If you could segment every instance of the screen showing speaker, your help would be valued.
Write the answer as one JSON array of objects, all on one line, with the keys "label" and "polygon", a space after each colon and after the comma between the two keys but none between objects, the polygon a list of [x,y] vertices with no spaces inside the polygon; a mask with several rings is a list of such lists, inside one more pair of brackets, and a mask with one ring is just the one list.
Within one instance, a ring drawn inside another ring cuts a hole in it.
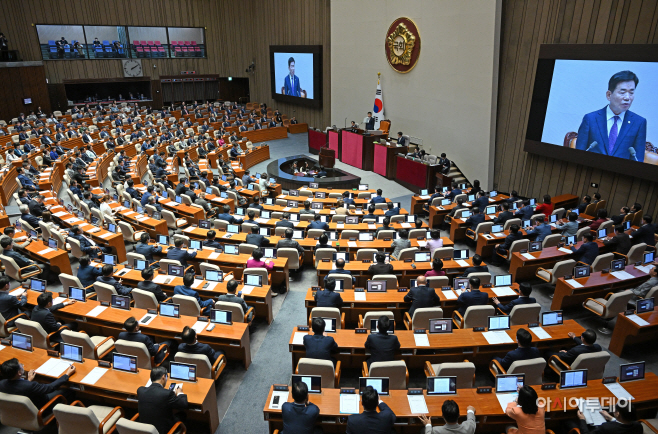
[{"label": "screen showing speaker", "polygon": [[272,97],[276,100],[316,107],[321,107],[322,93],[322,45],[309,45],[307,46],[270,46],[270,70],[272,86]]}]

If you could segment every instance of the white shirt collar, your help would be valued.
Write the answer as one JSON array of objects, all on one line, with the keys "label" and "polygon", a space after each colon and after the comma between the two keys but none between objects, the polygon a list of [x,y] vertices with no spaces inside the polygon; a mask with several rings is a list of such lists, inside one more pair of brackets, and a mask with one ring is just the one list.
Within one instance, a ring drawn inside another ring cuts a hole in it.
[{"label": "white shirt collar", "polygon": [[[610,121],[615,116],[616,116],[612,110],[611,110],[609,104],[606,108],[606,119]],[[626,111],[622,111],[618,116],[620,117],[620,122],[621,120],[622,124],[625,118]]]}]

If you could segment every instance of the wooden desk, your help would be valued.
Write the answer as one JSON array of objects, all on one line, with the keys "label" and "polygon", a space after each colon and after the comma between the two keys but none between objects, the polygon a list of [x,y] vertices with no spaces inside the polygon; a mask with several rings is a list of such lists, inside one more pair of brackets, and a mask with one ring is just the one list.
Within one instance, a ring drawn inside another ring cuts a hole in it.
[{"label": "wooden desk", "polygon": [[552,310],[560,310],[570,307],[580,307],[587,298],[602,298],[608,293],[636,287],[640,285],[645,281],[649,279],[649,274],[637,268],[633,265],[629,265],[623,270],[635,277],[631,279],[623,280],[618,279],[609,273],[603,274],[600,272],[593,273],[587,277],[574,279],[584,287],[578,288],[573,287],[563,278],[559,278],[556,285],[551,307]]},{"label": "wooden desk", "polygon": [[396,155],[401,154],[406,155],[408,147],[404,146],[399,147],[395,144],[389,146],[382,140],[378,143],[374,143],[373,154],[373,168],[374,172],[386,177],[388,179],[394,179],[396,174],[397,160]]},{"label": "wooden desk", "polygon": [[648,325],[640,326],[631,320],[622,313],[618,314],[612,335],[609,347],[609,351],[621,358],[625,347],[633,344],[651,341],[653,344],[658,336],[658,305],[653,312],[648,312],[637,315],[649,323]]},{"label": "wooden desk", "polygon": [[436,175],[440,170],[440,165],[431,165],[421,162],[414,161],[399,154],[397,157],[395,181],[413,191],[418,192],[423,189],[434,189],[436,182]]},{"label": "wooden desk", "polygon": [[284,139],[288,137],[288,131],[286,127],[271,127],[273,128],[268,128],[257,130],[242,132],[238,135],[245,138],[253,143],[261,142],[271,140]]},{"label": "wooden desk", "polygon": [[576,195],[570,194],[564,194],[552,197],[551,203],[554,205],[554,209],[564,208],[567,209],[577,207],[579,203],[580,197]]},{"label": "wooden desk", "polygon": [[292,134],[306,133],[308,130],[308,124],[306,123],[299,123],[297,124],[289,124],[287,128],[289,133]]},{"label": "wooden desk", "polygon": [[[67,383],[68,388],[81,395],[88,395],[95,401],[103,403],[110,403],[114,406],[137,408],[136,392],[139,387],[146,385],[150,378],[150,370],[140,369],[136,374],[109,369],[94,385],[80,382],[98,365],[95,360],[85,359],[83,363],[74,363],[76,370]],[[214,381],[210,379],[198,378],[197,382],[183,382],[189,405],[187,412],[188,417],[205,421],[208,425],[209,433],[213,434],[219,425]],[[0,363],[15,357],[24,365],[26,371],[35,370],[52,358],[47,355],[46,350],[35,348],[33,352],[24,351],[7,346],[0,354]],[[53,377],[37,374],[36,380],[49,383],[53,381]],[[165,386],[166,388],[171,383],[170,379]],[[180,384],[180,379],[174,381]]]},{"label": "wooden desk", "polygon": [[[47,264],[51,270],[56,274],[64,273],[72,275],[71,263],[67,252],[60,249],[41,254],[40,252],[48,249],[47,241],[37,240],[27,245],[25,249],[18,249],[19,253],[23,254],[31,259],[43,264]],[[23,231],[16,231],[14,237],[15,238],[27,236],[27,233]]]},{"label": "wooden desk", "polygon": [[[460,410],[460,422],[464,421],[469,404],[475,408],[475,415],[477,422],[477,432],[498,433],[505,431],[505,426],[514,424],[513,420],[506,416],[495,394],[477,394],[474,389],[458,389],[455,395],[427,396],[425,391],[425,399],[433,425],[444,425],[441,408],[445,400],[450,399],[457,403]],[[599,380],[591,380],[587,387],[572,390],[568,389],[541,390],[541,386],[532,386],[540,397],[551,403],[546,410],[546,428],[558,429],[564,420],[576,418],[577,408],[569,398],[585,396],[607,400],[603,403],[607,405],[614,396]],[[345,433],[348,414],[340,414],[340,388],[323,388],[321,394],[309,394],[309,400],[320,408],[319,422],[325,433]],[[391,390],[389,396],[380,396],[381,400],[389,406],[396,416],[395,432],[399,434],[406,433],[418,434],[424,428],[417,414],[411,412],[407,396],[407,390]],[[644,380],[623,383],[624,389],[635,398],[633,402],[640,416],[648,418],[654,416],[658,403],[655,396],[655,390],[658,386],[658,376],[649,372]],[[270,434],[276,429],[281,430],[283,426],[281,410],[271,410],[269,407],[273,391],[271,386],[263,408],[264,419],[268,422]],[[288,402],[292,402],[292,393],[288,394]],[[359,413],[364,410],[359,403]]]},{"label": "wooden desk", "polygon": [[[401,348],[395,359],[401,359],[406,362],[407,368],[422,369],[426,361],[433,363],[460,362],[466,359],[478,365],[486,366],[496,356],[504,356],[507,352],[517,348],[516,337],[517,330],[521,328],[527,329],[527,325],[522,326],[514,326],[506,332],[513,342],[502,344],[489,344],[482,332],[475,332],[471,329],[453,329],[453,333],[445,334],[428,334],[430,347],[421,347],[416,345],[413,330],[396,330],[395,333],[399,340]],[[367,360],[370,356],[364,346],[369,334],[358,334],[353,330],[339,329],[334,333],[327,333],[333,336],[338,346],[339,350],[335,357],[340,360],[342,368],[361,368],[362,362]],[[568,336],[569,331],[579,335],[586,330],[574,320],[567,320],[561,325],[542,327],[552,338],[540,340],[533,334],[533,343],[541,351],[572,345],[574,340]],[[305,357],[305,348],[303,344],[299,345],[293,344],[295,333],[300,331],[295,327],[292,332],[289,342],[289,351],[291,352],[293,373],[300,358]]]},{"label": "wooden desk", "polygon": [[198,221],[204,219],[204,213],[203,209],[183,204],[177,204],[176,206],[172,205],[175,204],[174,198],[165,198],[158,196],[157,199],[158,203],[168,210],[172,212],[177,215],[186,219],[188,223],[198,224]]},{"label": "wooden desk", "polygon": [[3,172],[0,179],[0,200],[2,201],[2,205],[7,206],[11,199],[14,192],[18,190],[19,186],[17,179],[17,175],[16,168],[12,165],[8,172]]},{"label": "wooden desk", "polygon": [[245,155],[239,155],[238,160],[242,165],[243,169],[248,169],[252,167],[261,162],[268,160],[270,157],[270,150],[268,144],[254,149],[245,151]]}]

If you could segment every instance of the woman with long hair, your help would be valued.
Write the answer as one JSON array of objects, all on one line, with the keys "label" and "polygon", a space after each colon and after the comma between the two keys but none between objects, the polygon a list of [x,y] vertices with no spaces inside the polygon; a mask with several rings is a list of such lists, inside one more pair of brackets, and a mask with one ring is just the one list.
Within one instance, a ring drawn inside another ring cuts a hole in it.
[{"label": "woman with long hair", "polygon": [[507,427],[506,434],[545,434],[545,405],[538,406],[538,396],[536,392],[532,387],[525,385],[519,389],[516,401],[508,403],[506,410],[506,414],[517,422],[517,427]]}]

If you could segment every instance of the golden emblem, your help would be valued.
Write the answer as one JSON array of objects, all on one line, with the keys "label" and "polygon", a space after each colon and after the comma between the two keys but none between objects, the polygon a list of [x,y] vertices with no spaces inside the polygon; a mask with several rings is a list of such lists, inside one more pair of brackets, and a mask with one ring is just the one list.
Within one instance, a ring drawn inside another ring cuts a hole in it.
[{"label": "golden emblem", "polygon": [[389,50],[389,60],[392,65],[399,65],[397,64],[408,66],[410,63],[413,49],[416,41],[416,37],[407,27],[404,23],[399,23],[395,29],[387,38],[387,42]]}]

